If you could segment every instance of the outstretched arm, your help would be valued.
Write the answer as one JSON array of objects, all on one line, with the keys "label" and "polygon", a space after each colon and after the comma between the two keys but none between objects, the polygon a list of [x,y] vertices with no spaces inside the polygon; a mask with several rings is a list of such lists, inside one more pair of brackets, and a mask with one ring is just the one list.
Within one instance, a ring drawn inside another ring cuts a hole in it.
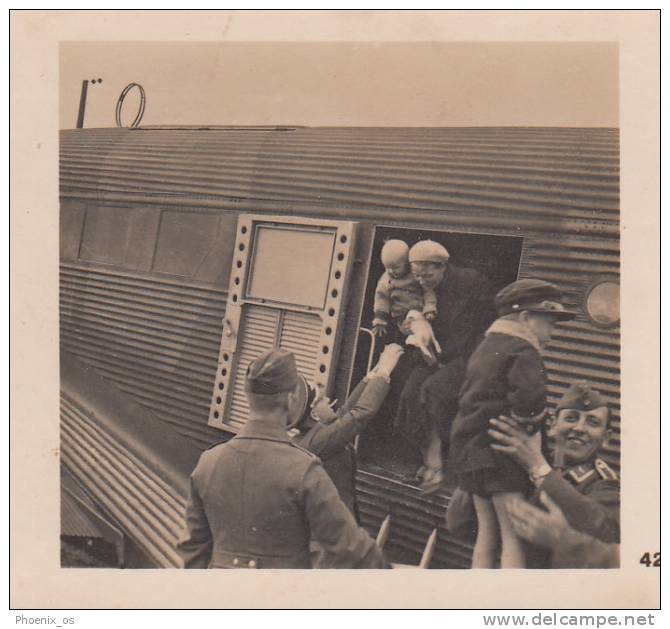
[{"label": "outstretched arm", "polygon": [[319,422],[308,431],[300,441],[301,445],[319,456],[327,458],[329,454],[343,447],[364,430],[372,417],[376,415],[384,401],[390,389],[390,377],[404,351],[398,344],[389,344],[384,349],[377,363],[370,373],[358,385],[338,412],[337,418],[329,424]]},{"label": "outstretched arm", "polygon": [[371,418],[375,416],[390,389],[390,385],[381,377],[370,375],[368,380],[358,398],[344,414],[340,414],[332,423],[326,424],[319,423],[308,432],[300,442],[301,446],[323,458],[327,458],[329,454],[347,445],[354,437],[365,429]]}]

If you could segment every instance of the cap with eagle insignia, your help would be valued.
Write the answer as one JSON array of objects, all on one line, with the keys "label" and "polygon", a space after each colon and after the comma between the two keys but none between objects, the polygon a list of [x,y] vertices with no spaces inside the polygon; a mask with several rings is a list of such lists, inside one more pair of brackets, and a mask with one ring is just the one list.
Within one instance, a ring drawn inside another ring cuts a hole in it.
[{"label": "cap with eagle insignia", "polygon": [[603,407],[607,407],[607,403],[602,396],[597,390],[593,389],[585,382],[578,382],[569,387],[564,393],[557,405],[556,411],[567,409],[572,409],[584,411],[588,411]]}]

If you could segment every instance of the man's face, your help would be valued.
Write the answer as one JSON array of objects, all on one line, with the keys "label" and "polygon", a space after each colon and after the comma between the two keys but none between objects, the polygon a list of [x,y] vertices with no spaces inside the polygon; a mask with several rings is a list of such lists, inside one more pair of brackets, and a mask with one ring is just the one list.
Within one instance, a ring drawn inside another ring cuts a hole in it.
[{"label": "man's face", "polygon": [[609,434],[607,425],[609,412],[606,406],[590,410],[562,409],[558,413],[549,434],[555,438],[557,451],[562,454],[564,462],[570,464],[578,464],[587,462],[593,458],[607,439]]},{"label": "man's face", "polygon": [[446,266],[444,264],[428,262],[411,262],[411,269],[414,276],[421,286],[422,288],[433,289],[443,280]]}]

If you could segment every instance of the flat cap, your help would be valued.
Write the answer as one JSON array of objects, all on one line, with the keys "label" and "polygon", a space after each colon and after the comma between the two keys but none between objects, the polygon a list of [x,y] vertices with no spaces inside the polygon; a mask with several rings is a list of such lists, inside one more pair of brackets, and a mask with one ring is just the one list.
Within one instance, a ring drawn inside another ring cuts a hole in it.
[{"label": "flat cap", "polygon": [[568,311],[561,302],[563,297],[560,289],[556,285],[539,279],[527,278],[513,282],[499,291],[495,298],[495,304],[497,311],[500,316],[516,312],[526,311],[550,314],[561,320],[573,319],[577,313]]},{"label": "flat cap", "polygon": [[432,240],[423,240],[418,242],[409,249],[409,262],[423,262],[446,263],[450,257],[448,252],[444,246]]},{"label": "flat cap", "polygon": [[245,390],[251,393],[265,395],[293,391],[298,383],[298,374],[293,354],[285,350],[273,348],[265,352],[250,363],[247,369],[245,383]]},{"label": "flat cap", "polygon": [[572,385],[565,391],[558,404],[556,410],[573,409],[585,411],[603,407],[607,407],[607,403],[598,391],[592,388],[585,382],[579,382]]}]

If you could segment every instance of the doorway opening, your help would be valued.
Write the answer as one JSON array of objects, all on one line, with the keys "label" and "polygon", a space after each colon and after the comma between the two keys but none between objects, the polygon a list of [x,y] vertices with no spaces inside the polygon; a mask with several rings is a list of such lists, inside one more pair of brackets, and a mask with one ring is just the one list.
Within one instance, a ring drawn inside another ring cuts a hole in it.
[{"label": "doorway opening", "polygon": [[[376,228],[373,242],[369,275],[366,285],[362,316],[360,325],[365,328],[372,328],[374,296],[377,283],[384,271],[380,257],[383,244],[390,239],[401,239],[411,246],[421,240],[430,239],[443,245],[450,253],[450,263],[456,266],[475,269],[488,279],[494,294],[506,285],[517,279],[523,244],[522,237],[388,227],[381,226]],[[376,417],[359,439],[358,450],[359,461],[367,466],[378,467],[404,477],[413,474],[421,463],[420,452],[393,430],[393,408]],[[365,376],[371,349],[371,340],[368,334],[360,334],[354,364],[352,383],[356,383]],[[376,343],[373,365],[384,343]]]}]

